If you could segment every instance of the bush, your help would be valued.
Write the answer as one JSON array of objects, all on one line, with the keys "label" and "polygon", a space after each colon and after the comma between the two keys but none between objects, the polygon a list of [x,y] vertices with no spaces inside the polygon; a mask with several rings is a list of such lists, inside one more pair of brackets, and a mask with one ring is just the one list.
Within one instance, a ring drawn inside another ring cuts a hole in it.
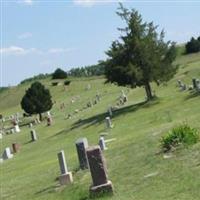
[{"label": "bush", "polygon": [[52,79],[63,79],[67,78],[67,73],[61,69],[59,68],[57,69],[56,69],[52,76]]},{"label": "bush", "polygon": [[64,83],[64,85],[70,85],[70,82],[72,81],[66,80]]},{"label": "bush", "polygon": [[52,86],[57,86],[58,84],[58,82],[52,82]]},{"label": "bush", "polygon": [[167,134],[167,135],[162,138],[161,143],[162,147],[164,151],[165,152],[169,151],[174,148],[175,148],[181,144],[186,145],[196,144],[199,139],[199,133],[197,130],[197,129],[192,128],[188,125],[186,124],[182,124],[184,125],[180,125],[174,128],[170,131]]}]

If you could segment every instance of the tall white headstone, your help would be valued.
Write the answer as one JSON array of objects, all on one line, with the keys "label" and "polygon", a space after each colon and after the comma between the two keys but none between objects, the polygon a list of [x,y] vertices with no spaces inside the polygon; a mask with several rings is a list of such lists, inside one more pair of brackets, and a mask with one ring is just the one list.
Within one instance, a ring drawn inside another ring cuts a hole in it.
[{"label": "tall white headstone", "polygon": [[10,159],[13,157],[13,154],[11,154],[11,151],[9,147],[7,147],[4,151],[2,156],[3,160]]},{"label": "tall white headstone", "polygon": [[15,132],[19,133],[20,131],[19,125],[18,124],[14,126]]},{"label": "tall white headstone", "polygon": [[73,180],[72,173],[70,172],[68,172],[67,165],[65,159],[65,155],[63,150],[61,151],[57,154],[60,167],[61,175],[59,177],[59,181],[61,185],[65,185],[73,182]]}]

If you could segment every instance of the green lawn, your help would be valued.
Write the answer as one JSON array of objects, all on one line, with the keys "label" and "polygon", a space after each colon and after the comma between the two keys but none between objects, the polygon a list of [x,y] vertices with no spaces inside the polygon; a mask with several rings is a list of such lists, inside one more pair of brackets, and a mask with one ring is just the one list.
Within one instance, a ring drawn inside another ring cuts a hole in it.
[{"label": "green lawn", "polygon": [[[180,69],[177,75],[165,86],[158,86],[151,84],[159,99],[150,103],[145,103],[145,95],[143,87],[132,90],[124,89],[128,96],[128,103],[115,112],[112,120],[114,124],[114,128],[110,131],[106,139],[115,138],[117,139],[107,144],[108,148],[104,153],[107,162],[109,179],[113,182],[114,188],[114,196],[110,197],[99,198],[99,199],[122,200],[198,200],[200,199],[200,159],[199,155],[200,147],[200,142],[187,148],[181,148],[172,154],[171,158],[165,159],[160,152],[160,139],[166,132],[174,126],[181,123],[186,122],[192,126],[200,129],[200,96],[191,95],[189,91],[180,92],[176,85],[177,80],[180,79],[187,84],[192,84],[191,80],[193,76],[200,78],[200,54],[192,54],[194,55],[181,56],[177,59],[176,63],[180,64]],[[97,145],[100,134],[106,131],[104,119],[107,116],[106,111],[109,105],[115,105],[116,101],[122,88],[110,84],[106,85],[104,83],[105,79],[96,77],[91,79],[73,79],[67,91],[64,91],[62,86],[52,87],[49,79],[41,81],[51,90],[52,95],[56,103],[52,110],[54,123],[51,127],[47,127],[45,122],[35,127],[39,140],[34,143],[30,143],[30,129],[27,127],[22,128],[21,134],[5,135],[1,141],[0,149],[1,153],[5,147],[10,146],[13,142],[17,142],[21,144],[21,151],[12,158],[0,164],[1,199],[8,200],[30,200],[34,199],[45,200],[85,200],[89,199],[89,194],[88,190],[92,180],[89,171],[77,171],[78,163],[75,146],[75,141],[80,137],[87,137],[90,145]],[[20,102],[21,98],[29,84],[26,84],[0,92],[0,109],[2,114],[9,115],[18,111],[22,112],[20,108]],[[64,150],[69,170],[73,172],[74,183],[66,187],[59,187],[57,177],[60,175],[57,154],[62,149]],[[102,98],[101,102],[91,108],[78,113],[75,118],[69,119],[65,119],[65,115],[83,107],[91,99],[95,97],[98,91],[102,94]],[[81,96],[74,104],[71,104],[71,96]],[[65,110],[61,111],[59,107],[63,101],[67,104]],[[85,92],[85,88],[89,82],[91,85],[91,90]],[[83,121],[78,122],[79,118]]]}]

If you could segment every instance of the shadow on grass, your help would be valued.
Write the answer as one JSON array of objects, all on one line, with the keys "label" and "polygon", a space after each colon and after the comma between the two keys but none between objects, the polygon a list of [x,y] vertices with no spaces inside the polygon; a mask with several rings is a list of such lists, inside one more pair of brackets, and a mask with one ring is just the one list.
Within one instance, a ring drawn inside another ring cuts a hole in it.
[{"label": "shadow on grass", "polygon": [[199,96],[200,98],[200,93],[196,92],[191,92],[188,96],[183,99],[186,101],[188,100]]},{"label": "shadow on grass", "polygon": [[[114,111],[113,112],[113,119],[119,117],[120,115],[124,115],[128,113],[134,112],[142,108],[146,108],[151,107],[151,106],[156,104],[159,103],[159,100],[155,100],[151,101],[144,101],[136,104],[123,107],[118,109]],[[103,123],[105,119],[108,115],[108,114],[109,113],[105,112],[100,114],[81,120],[78,121],[73,124],[71,130],[84,126],[84,128],[87,128],[94,125]]]},{"label": "shadow on grass", "polygon": [[[52,136],[48,137],[50,138],[58,136],[62,134],[67,134],[71,132],[73,130],[82,127],[85,129],[90,127],[91,126],[95,125],[99,124],[98,125],[102,124],[107,116],[109,116],[107,112],[105,112],[85,119],[79,120],[73,124],[70,128],[62,130],[58,132]],[[154,99],[156,100],[149,101],[145,101],[135,104],[123,107],[113,111],[113,115],[112,119],[119,117],[120,115],[124,115],[128,113],[134,112],[142,108],[148,108],[159,103],[159,99]],[[103,129],[102,131],[104,131]]]},{"label": "shadow on grass", "polygon": [[56,192],[56,190],[60,187],[57,185],[53,185],[55,186],[50,186],[39,191],[34,194],[36,195],[48,193],[52,193]]}]

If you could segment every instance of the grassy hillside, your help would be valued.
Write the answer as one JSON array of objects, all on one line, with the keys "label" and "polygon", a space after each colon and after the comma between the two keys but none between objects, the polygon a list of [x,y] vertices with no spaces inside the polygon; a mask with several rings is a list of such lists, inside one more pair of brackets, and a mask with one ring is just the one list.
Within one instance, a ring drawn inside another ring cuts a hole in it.
[{"label": "grassy hillside", "polygon": [[[177,59],[176,63],[180,64],[180,69],[177,75],[169,82],[167,86],[160,86],[152,85],[159,99],[151,103],[145,103],[145,96],[143,87],[132,90],[124,89],[128,96],[128,103],[115,112],[112,120],[114,124],[114,128],[110,131],[106,139],[115,138],[117,139],[107,144],[108,148],[104,153],[107,162],[109,179],[113,182],[115,192],[114,196],[101,198],[99,199],[122,200],[155,200],[159,199],[170,200],[174,199],[189,200],[200,200],[200,159],[199,155],[200,147],[200,143],[186,148],[181,148],[174,152],[171,158],[166,159],[160,152],[160,139],[172,127],[185,121],[192,126],[200,129],[199,118],[200,120],[200,96],[193,96],[187,91],[181,93],[175,84],[179,78],[187,84],[191,84],[191,78],[196,77],[200,78],[200,53],[187,56],[181,56]],[[98,143],[98,139],[101,133],[106,132],[104,121],[108,105],[116,105],[116,100],[119,96],[122,88],[109,84],[105,86],[103,78],[95,78],[91,79],[74,79],[66,92],[62,86],[52,87],[49,79],[41,81],[49,88],[56,103],[52,110],[54,123],[51,127],[47,127],[45,122],[35,127],[39,140],[34,143],[30,143],[30,130],[27,126],[23,128],[20,134],[5,135],[1,141],[0,149],[1,153],[5,147],[10,146],[15,141],[21,144],[21,151],[12,159],[0,164],[1,199],[10,200],[14,199],[27,200],[85,200],[89,199],[88,189],[92,181],[88,170],[82,171],[77,171],[78,163],[75,146],[75,141],[80,137],[87,137],[90,145],[94,145]],[[18,111],[22,112],[19,103],[25,90],[30,84],[26,84],[0,92],[0,110],[2,114],[9,115]],[[57,154],[62,148],[65,152],[66,158],[69,170],[73,172],[74,184],[63,188],[59,187],[57,178],[60,174],[57,158]],[[66,114],[72,113],[75,109],[79,109],[86,105],[89,100],[95,97],[98,91],[102,94],[102,98],[101,102],[91,108],[78,113],[71,119],[65,119]],[[71,104],[71,98],[78,95],[80,98],[75,103]],[[60,110],[60,104],[64,102],[68,105],[64,110]],[[91,90],[85,91],[88,82],[91,86]]]}]

